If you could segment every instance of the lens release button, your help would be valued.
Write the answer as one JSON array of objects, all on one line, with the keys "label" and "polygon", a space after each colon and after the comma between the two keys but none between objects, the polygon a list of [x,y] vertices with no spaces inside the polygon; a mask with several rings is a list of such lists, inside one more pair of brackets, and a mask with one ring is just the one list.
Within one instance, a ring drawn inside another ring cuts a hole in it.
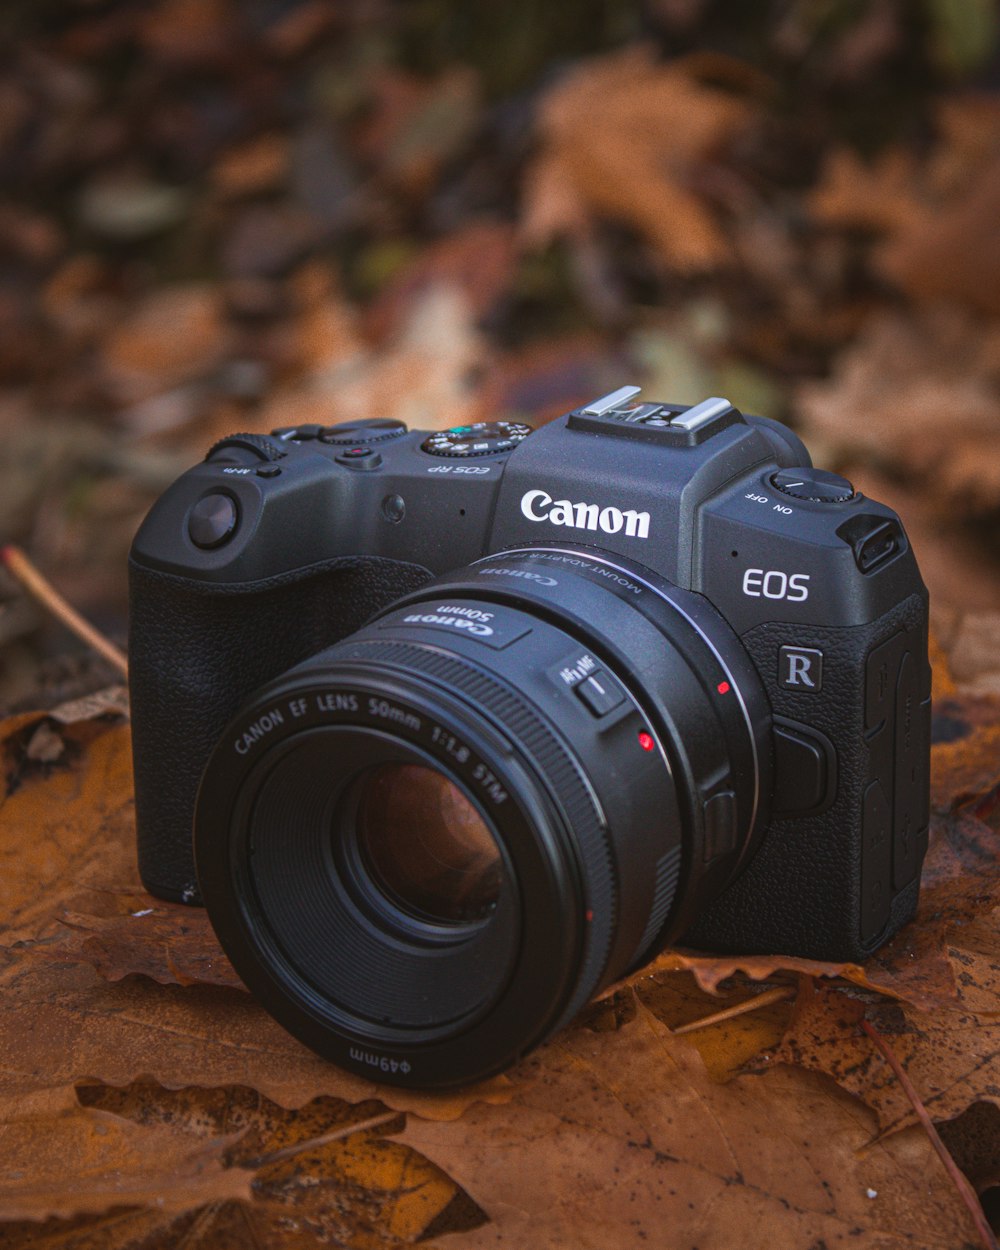
[{"label": "lens release button", "polygon": [[594,716],[601,717],[619,707],[625,700],[625,695],[615,681],[604,670],[599,670],[586,678],[574,688],[576,694]]},{"label": "lens release button", "polygon": [[188,532],[193,544],[204,549],[210,549],[221,545],[230,539],[236,528],[238,517],[236,504],[231,497],[221,494],[210,494],[201,499],[191,510],[188,520]]},{"label": "lens release button", "polygon": [[733,791],[722,791],[712,796],[705,802],[703,810],[704,820],[704,833],[703,854],[706,864],[718,856],[732,851],[736,844],[735,795]]}]

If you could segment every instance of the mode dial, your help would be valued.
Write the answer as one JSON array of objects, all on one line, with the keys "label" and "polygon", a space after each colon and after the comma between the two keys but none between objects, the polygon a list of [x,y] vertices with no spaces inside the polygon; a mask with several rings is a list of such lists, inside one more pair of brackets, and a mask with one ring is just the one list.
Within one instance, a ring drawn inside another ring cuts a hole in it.
[{"label": "mode dial", "polygon": [[464,458],[478,457],[512,450],[532,432],[532,427],[525,424],[512,422],[482,422],[434,433],[421,444],[421,450],[436,456]]},{"label": "mode dial", "polygon": [[773,475],[771,481],[774,487],[783,493],[797,499],[821,502],[844,502],[854,498],[855,492],[852,483],[847,479],[839,475],[810,467],[783,469]]}]

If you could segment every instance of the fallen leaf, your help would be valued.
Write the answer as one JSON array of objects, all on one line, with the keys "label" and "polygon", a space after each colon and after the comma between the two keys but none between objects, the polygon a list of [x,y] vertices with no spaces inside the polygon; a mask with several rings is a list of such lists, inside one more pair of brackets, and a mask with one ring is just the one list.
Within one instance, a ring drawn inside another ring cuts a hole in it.
[{"label": "fallen leaf", "polygon": [[949,517],[982,515],[1000,504],[1000,457],[983,457],[983,448],[994,443],[1000,423],[1000,326],[984,327],[957,309],[932,308],[917,317],[888,313],[873,317],[857,340],[836,360],[830,380],[800,385],[797,399],[807,435],[817,436],[841,460],[857,454],[915,480]]},{"label": "fallen leaf", "polygon": [[541,151],[526,175],[526,198],[522,234],[527,244],[538,246],[559,235],[579,235],[596,219],[628,225],[647,238],[667,268],[694,272],[720,265],[730,256],[729,244],[713,210],[693,186],[697,170],[711,163],[753,116],[753,108],[743,99],[697,82],[691,62],[658,63],[647,50],[633,46],[578,67],[554,87],[542,103],[539,124]]},{"label": "fallen leaf", "polygon": [[414,260],[403,267],[380,293],[366,316],[366,330],[376,343],[396,335],[412,314],[413,302],[430,287],[445,285],[462,292],[475,319],[481,320],[509,288],[514,278],[515,247],[513,228],[504,224],[484,222],[472,224],[423,250]]},{"label": "fallen leaf", "polygon": [[[165,1086],[248,1084],[282,1105],[297,1106],[326,1093],[355,1103],[376,1096],[397,1109],[421,1108],[423,1115],[455,1117],[475,1098],[506,1099],[512,1085],[503,1077],[449,1096],[387,1089],[341,1071],[298,1044],[242,990],[218,987],[232,977],[203,912],[178,906],[172,911],[189,931],[167,939],[163,926],[154,924],[147,940],[136,945],[134,973],[151,973],[174,982],[165,986],[127,972],[125,933],[140,931],[146,906],[162,917],[172,910],[143,892],[137,875],[128,726],[96,722],[67,727],[67,741],[77,744],[64,768],[32,776],[2,804],[5,836],[0,852],[0,912],[7,920],[0,932],[0,1091],[26,1092],[87,1078],[121,1086],[148,1074]],[[180,987],[208,969],[217,983]],[[64,920],[81,915],[92,932],[73,931]],[[94,962],[119,979],[110,984],[92,968]],[[15,720],[21,730],[35,722]],[[181,963],[170,966],[175,950]]]},{"label": "fallen leaf", "polygon": [[425,193],[444,162],[455,157],[472,135],[478,116],[478,84],[476,75],[467,67],[453,66],[434,79],[423,79],[388,67],[376,74],[370,84],[371,100],[368,114],[356,137],[357,144],[367,160],[377,166],[381,179],[415,196]]},{"label": "fallen leaf", "polygon": [[445,284],[428,287],[414,301],[398,335],[380,354],[361,348],[355,354],[337,349],[351,340],[317,334],[313,340],[319,348],[334,346],[333,358],[315,360],[294,385],[275,390],[261,412],[260,425],[274,427],[326,419],[332,410],[340,421],[373,417],[394,417],[415,428],[442,429],[471,420],[477,398],[477,378],[491,360],[482,336],[475,326],[470,303],[458,288]]},{"label": "fallen leaf", "polygon": [[1000,1186],[1000,1110],[994,1102],[975,1102],[957,1118],[937,1124],[938,1130],[950,1153],[980,1194],[991,1188]]},{"label": "fallen leaf", "polygon": [[814,217],[826,225],[871,231],[881,239],[874,250],[874,266],[918,302],[949,301],[992,317],[1000,313],[1000,249],[994,228],[1000,203],[1000,108],[993,97],[971,93],[941,100],[936,109],[937,142],[920,158],[910,148],[891,147],[868,163],[849,149],[834,148],[827,157],[818,183],[808,198]]},{"label": "fallen leaf", "polygon": [[789,1030],[780,1046],[768,1056],[770,1061],[811,1068],[834,1078],[840,1086],[861,1099],[877,1113],[879,1132],[890,1135],[917,1122],[912,1108],[898,1081],[865,1035],[857,1027],[862,1018],[868,1018],[889,1043],[933,1120],[956,1118],[976,1101],[989,1101],[1000,1108],[1000,1087],[995,1080],[1000,1062],[1000,1010],[996,1009],[1000,990],[1000,944],[997,940],[994,916],[992,932],[985,939],[986,951],[974,949],[980,942],[973,934],[947,952],[958,968],[969,976],[970,992],[961,987],[958,1005],[925,1013],[907,1005],[865,1001],[833,986],[803,983]]},{"label": "fallen leaf", "polygon": [[104,1211],[117,1206],[154,1206],[165,1212],[188,1211],[194,1206],[250,1197],[250,1175],[226,1164],[225,1154],[236,1138],[232,1132],[198,1140],[165,1122],[154,1130],[142,1128],[121,1116],[79,1104],[71,1087],[41,1091],[25,1097],[0,1096],[0,1209],[4,1221],[35,1220]]},{"label": "fallen leaf", "polygon": [[261,194],[283,185],[289,173],[290,157],[289,142],[282,134],[272,132],[260,135],[222,154],[212,170],[212,181],[222,196],[232,197]]},{"label": "fallen leaf", "polygon": [[118,914],[98,917],[66,911],[60,918],[60,929],[46,937],[35,949],[57,962],[78,960],[91,966],[110,982],[138,974],[166,985],[216,985],[239,989],[243,985],[218,943],[204,910],[165,902],[141,894],[117,898]]},{"label": "fallen leaf", "polygon": [[229,334],[222,317],[221,301],[214,287],[200,283],[162,289],[146,298],[106,339],[102,353],[102,364],[113,391],[124,400],[135,401],[202,375],[220,362],[228,346]]},{"label": "fallen leaf", "polygon": [[1000,696],[1000,612],[970,612],[962,615],[951,646],[950,659],[956,679],[962,683],[964,688],[972,692]]},{"label": "fallen leaf", "polygon": [[[39,937],[66,909],[100,915],[118,892],[131,896],[141,892],[134,863],[134,851],[123,835],[133,820],[131,765],[127,726],[118,725],[103,731],[103,725],[84,722],[66,729],[64,737],[68,749],[58,763],[27,774],[21,765],[8,779],[8,787],[16,786],[2,804],[5,837],[0,845],[0,914],[4,918],[0,939],[6,945]],[[36,723],[40,714],[15,719],[13,725]],[[84,752],[84,743],[96,732],[97,736]],[[82,767],[78,767],[81,754],[86,756]]]},{"label": "fallen leaf", "polygon": [[161,0],[145,14],[138,33],[143,46],[156,59],[189,67],[204,66],[232,52],[237,21],[228,0]]},{"label": "fallen leaf", "polygon": [[635,1018],[618,1032],[567,1032],[521,1067],[524,1082],[510,1105],[500,1108],[474,1107],[455,1123],[440,1126],[411,1117],[399,1139],[417,1148],[460,1184],[490,1218],[490,1223],[463,1236],[462,1248],[531,1246],[535,1250],[614,1246],[619,1250],[663,1244],[663,1229],[670,1228],[670,1244],[695,1246],[766,1245],[776,1250],[845,1244],[882,1249],[910,1244],[952,1250],[961,1238],[971,1241],[971,1222],[923,1134],[912,1130],[873,1144],[874,1116],[857,1102],[810,1073],[786,1069],[718,1084],[712,1081],[696,1051],[640,1005]]}]

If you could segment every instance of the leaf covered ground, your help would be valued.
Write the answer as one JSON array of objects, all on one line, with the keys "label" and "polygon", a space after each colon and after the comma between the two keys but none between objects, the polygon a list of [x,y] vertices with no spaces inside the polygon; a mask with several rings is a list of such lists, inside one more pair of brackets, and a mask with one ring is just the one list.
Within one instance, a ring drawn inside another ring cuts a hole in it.
[{"label": "leaf covered ground", "polygon": [[[585,1246],[669,1244],[725,1244],[753,1229],[752,1244],[956,1247],[977,1243],[971,1219],[894,1076],[859,1026],[864,1019],[888,1042],[989,1206],[1000,1156],[1000,828],[996,773],[983,777],[982,755],[1000,720],[1000,703],[956,695],[947,713],[965,732],[934,748],[936,804],[920,915],[865,969],[774,958],[713,959],[672,951],[590,1008],[579,1022],[505,1077],[452,1096],[429,1095],[377,1086],[334,1069],[287,1036],[239,986],[202,913],[144,895],[135,871],[128,728],[120,713],[27,715],[5,722],[0,961],[0,1246],[310,1245],[392,1246],[453,1234],[457,1245]],[[712,1024],[704,1019],[746,1001],[753,1010]]]},{"label": "leaf covered ground", "polygon": [[[455,1097],[406,1094],[339,1073],[288,1038],[244,992],[200,913],[149,899],[136,879],[128,731],[109,670],[70,643],[9,580],[0,586],[0,752],[0,1247],[396,1247],[420,1240],[444,1246],[585,1247],[758,1245],[964,1248],[984,1241],[866,1025],[890,1047],[994,1224],[1000,1227],[1000,110],[996,4],[837,0],[739,5],[713,0],[470,7],[452,0],[341,5],[323,0],[14,2],[0,14],[0,427],[7,436],[0,528],[109,634],[124,640],[125,554],[135,526],[156,495],[216,439],[237,429],[388,414],[426,428],[485,418],[545,419],[633,378],[658,397],[693,402],[712,393],[793,424],[820,462],[902,513],[932,593],[935,672],[932,832],[918,919],[864,968],[669,951],[509,1075]],[[701,1023],[746,1002],[752,1011]]]}]

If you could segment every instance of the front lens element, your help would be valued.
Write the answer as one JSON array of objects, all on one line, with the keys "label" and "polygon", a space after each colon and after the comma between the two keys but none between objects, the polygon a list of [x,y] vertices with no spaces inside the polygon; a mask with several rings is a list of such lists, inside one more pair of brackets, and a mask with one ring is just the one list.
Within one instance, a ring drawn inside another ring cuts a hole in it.
[{"label": "front lens element", "polygon": [[362,861],[374,884],[393,904],[419,919],[445,925],[461,925],[486,919],[496,908],[504,870],[499,847],[480,813],[460,789],[442,773],[420,765],[391,763],[374,768],[362,776],[356,812],[356,834]]}]

